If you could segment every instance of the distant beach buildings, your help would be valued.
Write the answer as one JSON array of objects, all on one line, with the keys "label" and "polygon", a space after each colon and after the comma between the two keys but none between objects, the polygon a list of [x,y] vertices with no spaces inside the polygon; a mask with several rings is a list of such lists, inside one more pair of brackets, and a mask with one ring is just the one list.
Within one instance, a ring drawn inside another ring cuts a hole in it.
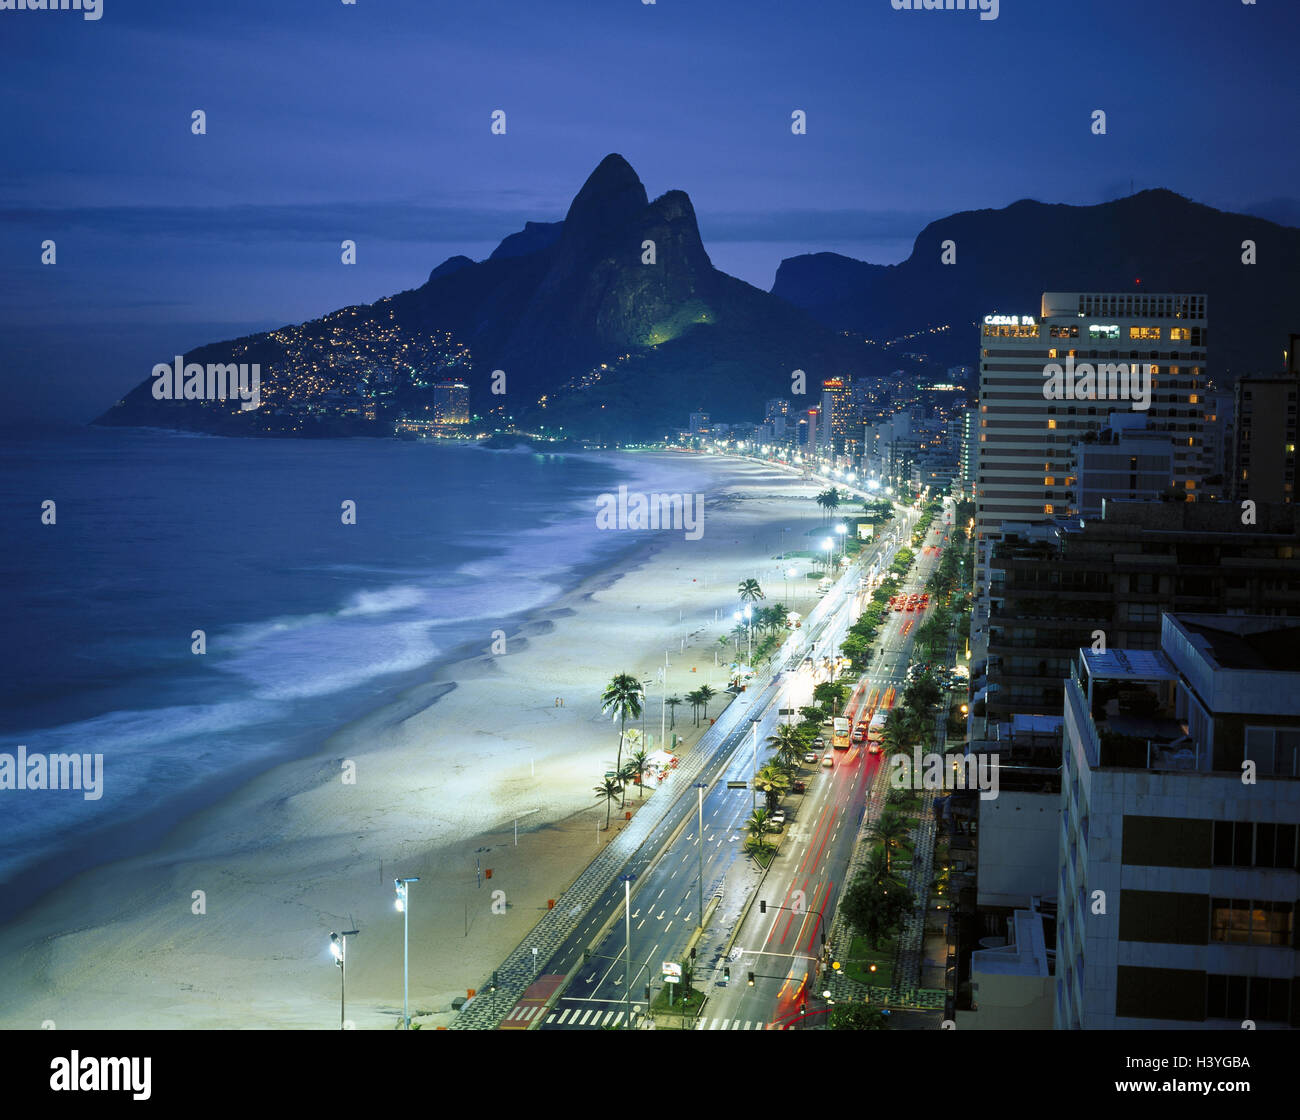
[{"label": "distant beach buildings", "polygon": [[466,435],[464,427],[470,423],[469,390],[468,384],[459,380],[438,382],[434,387],[433,416],[415,417],[403,415],[394,423],[394,433],[400,438],[435,438],[460,437]]}]

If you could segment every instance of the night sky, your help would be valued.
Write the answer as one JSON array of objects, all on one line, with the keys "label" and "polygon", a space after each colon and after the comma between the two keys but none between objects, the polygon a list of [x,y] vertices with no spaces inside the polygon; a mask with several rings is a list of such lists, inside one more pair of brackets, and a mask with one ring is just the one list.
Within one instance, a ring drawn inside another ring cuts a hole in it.
[{"label": "night sky", "polygon": [[[77,12],[0,11],[0,261],[0,369],[10,387],[7,420],[88,420],[178,349],[306,318],[422,284],[433,266],[457,252],[479,259],[527,220],[557,220],[600,158],[617,150],[637,169],[651,197],[677,187],[691,194],[714,265],[766,290],[782,257],[827,249],[884,264],[904,259],[925,222],[958,210],[1004,206],[1023,197],[1088,205],[1159,185],[1212,205],[1300,224],[1294,127],[1300,113],[1294,54],[1300,7],[1295,0],[1089,0],[1002,0],[996,21],[971,12],[894,12],[889,0],[822,0],[808,4],[695,0],[357,0],[103,0],[103,19],[88,22]],[[357,266],[339,264],[339,241],[357,240]],[[1090,112],[1107,110],[1108,136],[1090,134]],[[58,264],[40,265],[40,242],[56,239]],[[791,110],[807,111],[808,135],[791,135]],[[191,135],[191,110],[207,111],[207,136]],[[507,135],[490,134],[492,110],[507,111]]]}]

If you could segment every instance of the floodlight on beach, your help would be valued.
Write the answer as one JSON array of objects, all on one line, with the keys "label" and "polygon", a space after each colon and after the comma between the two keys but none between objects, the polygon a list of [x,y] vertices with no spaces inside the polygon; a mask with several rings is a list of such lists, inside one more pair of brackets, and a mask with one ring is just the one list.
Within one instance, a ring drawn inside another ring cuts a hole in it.
[{"label": "floodlight on beach", "polygon": [[410,1029],[408,994],[409,988],[409,927],[408,884],[419,881],[419,877],[409,877],[405,878],[395,878],[396,909],[404,915],[404,950],[403,985],[404,989],[403,1004],[403,1029]]}]

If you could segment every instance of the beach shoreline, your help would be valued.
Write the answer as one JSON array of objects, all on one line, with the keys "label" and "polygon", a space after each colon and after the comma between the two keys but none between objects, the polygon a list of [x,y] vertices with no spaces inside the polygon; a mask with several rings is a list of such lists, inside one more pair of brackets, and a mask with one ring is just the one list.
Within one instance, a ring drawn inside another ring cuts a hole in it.
[{"label": "beach shoreline", "polygon": [[[152,850],[80,874],[0,928],[0,951],[7,963],[0,985],[0,1026],[36,1027],[48,1019],[63,1027],[338,1027],[338,989],[326,950],[330,929],[361,929],[349,946],[348,1017],[359,1028],[392,1027],[401,1014],[401,921],[393,910],[393,876],[411,876],[411,975],[412,1012],[430,1026],[447,1020],[449,1003],[509,953],[622,824],[617,808],[603,832],[605,812],[590,792],[616,752],[618,726],[599,713],[599,694],[610,677],[625,670],[649,679],[646,727],[658,747],[661,686],[652,677],[668,650],[668,692],[680,695],[707,682],[721,693],[726,665],[713,666],[716,636],[732,629],[728,611],[741,578],[760,578],[771,602],[786,598],[772,578],[780,539],[789,550],[799,543],[778,529],[817,525],[813,485],[755,464],[713,462],[720,488],[701,541],[660,533],[585,575],[576,586],[511,622],[500,654],[485,639],[332,733],[312,753],[274,766],[173,827]],[[690,746],[700,735],[685,705],[675,713]],[[801,561],[802,611],[816,601]]]}]

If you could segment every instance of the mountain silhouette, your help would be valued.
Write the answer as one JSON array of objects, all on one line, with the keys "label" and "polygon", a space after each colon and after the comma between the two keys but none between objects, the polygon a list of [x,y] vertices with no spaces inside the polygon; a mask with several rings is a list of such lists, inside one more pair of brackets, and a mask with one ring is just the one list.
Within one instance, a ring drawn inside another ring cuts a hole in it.
[{"label": "mountain silhouette", "polygon": [[[990,312],[1038,315],[1043,291],[1207,293],[1208,299],[1208,375],[1224,384],[1241,373],[1276,370],[1289,333],[1300,328],[1300,231],[1258,217],[1219,211],[1162,188],[1094,206],[1076,206],[1021,200],[1006,208],[960,212],[929,224],[916,239],[911,256],[896,266],[877,266],[833,253],[806,254],[782,261],[771,292],[808,311],[825,325],[883,341],[948,323],[952,330],[926,338],[926,350],[940,362],[976,365],[979,341],[971,328]],[[1258,264],[1243,264],[1245,241],[1254,242]],[[956,263],[942,263],[946,242],[954,244]]]},{"label": "mountain silhouette", "polygon": [[[680,429],[692,409],[723,409],[739,417],[757,414],[766,398],[790,395],[792,371],[803,368],[813,403],[821,378],[868,371],[866,350],[797,308],[714,268],[702,243],[693,206],[684,191],[670,191],[651,201],[632,167],[618,154],[604,158],[577,193],[562,223],[529,222],[480,263],[458,255],[435,267],[424,285],[363,307],[346,308],[309,323],[199,348],[184,356],[186,363],[260,363],[264,407],[243,412],[230,402],[153,400],[150,377],[96,422],[179,427],[233,434],[391,434],[395,412],[427,409],[432,381],[452,375],[469,381],[475,412],[531,429],[541,426],[604,439],[662,436]],[[376,393],[372,419],[349,401]],[[503,370],[505,393],[492,393],[495,370]]]},{"label": "mountain silhouette", "polygon": [[[271,332],[205,345],[184,356],[185,363],[259,365],[262,407],[242,411],[235,401],[155,400],[150,376],[95,423],[159,426],[229,434],[390,435],[398,415],[432,416],[433,384],[448,377],[469,383],[473,411],[499,426],[608,440],[656,438],[681,430],[690,411],[704,410],[723,420],[758,419],[765,399],[790,396],[793,371],[805,371],[809,408],[817,403],[822,378],[886,373],[902,361],[890,341],[948,323],[950,328],[905,345],[944,365],[978,363],[978,322],[990,312],[1037,314],[1044,290],[1204,292],[1209,295],[1209,375],[1223,382],[1246,370],[1272,370],[1300,316],[1300,232],[1257,217],[1221,212],[1161,189],[1088,208],[1023,200],[1003,209],[963,212],[929,224],[920,234],[907,261],[882,267],[828,252],[783,260],[770,294],[715,269],[703,245],[691,199],[677,189],[652,200],[624,157],[611,153],[589,175],[561,222],[529,222],[481,262],[457,255],[437,266],[419,288]],[[1259,264],[1242,264],[1243,241],[1254,241]],[[947,242],[955,249],[956,263],[941,263]]]}]

